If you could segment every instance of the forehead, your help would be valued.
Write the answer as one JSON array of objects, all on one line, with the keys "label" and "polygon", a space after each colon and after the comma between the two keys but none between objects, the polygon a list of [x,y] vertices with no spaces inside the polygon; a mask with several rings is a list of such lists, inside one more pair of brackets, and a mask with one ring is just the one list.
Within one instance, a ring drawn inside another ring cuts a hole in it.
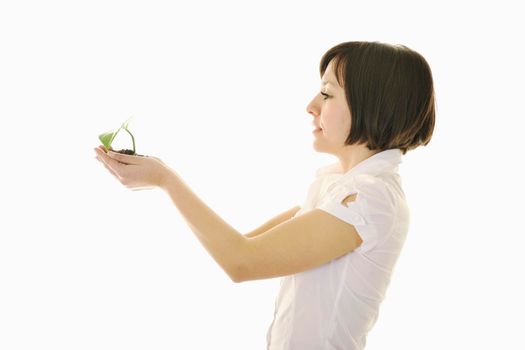
[{"label": "forehead", "polygon": [[332,62],[330,62],[327,67],[323,75],[322,80],[322,85],[331,85],[335,87],[339,86],[338,85],[336,78],[332,70]]}]

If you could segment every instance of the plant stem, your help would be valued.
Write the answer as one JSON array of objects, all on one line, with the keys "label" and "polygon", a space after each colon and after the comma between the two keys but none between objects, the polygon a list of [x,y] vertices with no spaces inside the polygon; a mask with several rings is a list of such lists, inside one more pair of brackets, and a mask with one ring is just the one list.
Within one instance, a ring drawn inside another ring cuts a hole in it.
[{"label": "plant stem", "polygon": [[133,146],[133,151],[134,155],[136,153],[135,150],[135,142],[133,134],[126,128],[125,130],[131,135]]}]

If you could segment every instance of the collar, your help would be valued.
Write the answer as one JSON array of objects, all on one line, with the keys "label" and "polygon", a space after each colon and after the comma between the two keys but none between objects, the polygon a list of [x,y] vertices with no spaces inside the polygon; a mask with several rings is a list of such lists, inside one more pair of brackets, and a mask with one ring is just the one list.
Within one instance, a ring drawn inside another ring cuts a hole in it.
[{"label": "collar", "polygon": [[402,163],[402,151],[398,148],[381,151],[375,154],[370,157],[365,159],[357,164],[343,175],[340,163],[336,162],[319,168],[316,172],[316,177],[333,174],[337,177],[353,177],[359,174],[364,174],[377,175],[384,172],[397,172],[399,163]]}]

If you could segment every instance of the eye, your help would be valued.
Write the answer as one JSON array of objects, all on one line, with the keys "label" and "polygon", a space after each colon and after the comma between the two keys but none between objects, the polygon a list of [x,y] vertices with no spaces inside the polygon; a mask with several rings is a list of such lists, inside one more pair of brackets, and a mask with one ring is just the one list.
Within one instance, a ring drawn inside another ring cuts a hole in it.
[{"label": "eye", "polygon": [[323,96],[323,100],[325,100],[330,96],[322,92],[319,93]]}]

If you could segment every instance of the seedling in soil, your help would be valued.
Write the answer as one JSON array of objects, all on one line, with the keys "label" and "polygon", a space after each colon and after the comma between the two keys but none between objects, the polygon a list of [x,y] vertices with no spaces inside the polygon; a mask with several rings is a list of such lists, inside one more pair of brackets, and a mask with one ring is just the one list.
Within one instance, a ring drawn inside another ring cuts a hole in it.
[{"label": "seedling in soil", "polygon": [[[131,116],[127,121],[122,124],[117,130],[110,131],[99,135],[99,139],[107,150],[109,150],[124,154],[140,156],[144,155],[136,154],[135,141],[133,134],[129,131],[128,126]],[[131,138],[132,138],[133,148],[132,150],[128,149],[114,150],[111,148],[111,144],[112,144],[116,136],[121,129],[123,129],[130,134]]]}]

